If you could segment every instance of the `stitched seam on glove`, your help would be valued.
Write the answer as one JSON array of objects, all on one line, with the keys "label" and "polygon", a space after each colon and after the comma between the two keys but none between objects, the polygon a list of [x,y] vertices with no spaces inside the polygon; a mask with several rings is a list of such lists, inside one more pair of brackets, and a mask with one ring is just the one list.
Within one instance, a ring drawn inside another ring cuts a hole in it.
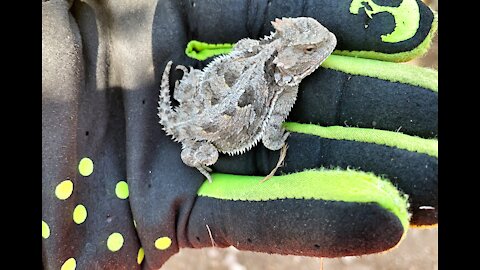
[{"label": "stitched seam on glove", "polygon": [[434,139],[426,139],[397,132],[375,129],[350,127],[334,126],[325,127],[311,124],[303,124],[292,122],[285,122],[284,126],[288,131],[318,136],[323,138],[339,140],[346,140],[370,143],[389,146],[410,151],[429,155],[430,156],[438,158],[438,140]]},{"label": "stitched seam on glove", "polygon": [[322,63],[322,67],[354,75],[359,75],[382,79],[393,82],[398,82],[421,87],[438,93],[438,73],[436,70],[415,66],[369,59],[349,57],[350,56],[331,55]]}]

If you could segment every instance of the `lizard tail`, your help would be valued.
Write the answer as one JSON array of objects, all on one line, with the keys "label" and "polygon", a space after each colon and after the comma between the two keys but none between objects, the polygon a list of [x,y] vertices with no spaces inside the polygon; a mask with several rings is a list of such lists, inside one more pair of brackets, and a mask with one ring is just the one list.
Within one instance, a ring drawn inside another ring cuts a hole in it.
[{"label": "lizard tail", "polygon": [[169,83],[169,76],[171,68],[172,62],[173,61],[169,61],[166,66],[161,80],[160,91],[158,105],[158,115],[160,119],[159,123],[163,126],[163,130],[169,135],[174,135],[171,128],[176,120],[176,114],[171,105]]}]

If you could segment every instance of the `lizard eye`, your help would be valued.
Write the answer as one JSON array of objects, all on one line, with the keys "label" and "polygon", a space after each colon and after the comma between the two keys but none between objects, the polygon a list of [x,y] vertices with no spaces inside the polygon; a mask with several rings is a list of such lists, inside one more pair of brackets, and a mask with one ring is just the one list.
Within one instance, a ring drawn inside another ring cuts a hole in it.
[{"label": "lizard eye", "polygon": [[312,53],[313,51],[314,53],[315,47],[316,46],[309,46],[305,48],[304,47],[304,52],[308,54]]}]

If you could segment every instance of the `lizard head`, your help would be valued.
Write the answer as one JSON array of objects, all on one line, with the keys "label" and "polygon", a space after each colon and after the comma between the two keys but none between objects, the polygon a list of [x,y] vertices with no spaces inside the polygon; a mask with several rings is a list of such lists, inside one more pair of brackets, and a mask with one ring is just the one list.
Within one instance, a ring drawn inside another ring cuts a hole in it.
[{"label": "lizard head", "polygon": [[271,23],[275,29],[275,43],[277,54],[273,62],[276,67],[274,76],[278,85],[298,85],[301,80],[313,72],[331,54],[335,47],[337,42],[335,35],[313,18],[305,17],[299,17],[297,18],[287,18],[277,19]]}]

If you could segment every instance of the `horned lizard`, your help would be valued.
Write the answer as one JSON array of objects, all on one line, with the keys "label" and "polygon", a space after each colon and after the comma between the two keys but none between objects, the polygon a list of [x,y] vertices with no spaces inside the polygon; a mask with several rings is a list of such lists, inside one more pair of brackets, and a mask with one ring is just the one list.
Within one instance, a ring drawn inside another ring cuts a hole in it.
[{"label": "horned lizard", "polygon": [[202,70],[184,67],[180,65],[175,68],[183,71],[183,78],[175,83],[173,98],[179,102],[179,106],[172,108],[169,85],[169,77],[172,61],[167,62],[161,81],[158,114],[163,130],[176,141],[182,143],[181,159],[186,165],[197,168],[211,182],[210,167],[218,160],[219,152],[231,155],[240,154],[249,150],[261,140],[264,146],[271,150],[277,150],[283,147],[289,134],[282,126],[296,100],[299,84],[301,80],[313,72],[332,52],[337,44],[335,35],[313,18],[305,17],[277,19],[271,22],[275,30],[260,40],[255,40],[248,38],[242,39],[236,43],[232,51],[228,54],[217,57]]}]

